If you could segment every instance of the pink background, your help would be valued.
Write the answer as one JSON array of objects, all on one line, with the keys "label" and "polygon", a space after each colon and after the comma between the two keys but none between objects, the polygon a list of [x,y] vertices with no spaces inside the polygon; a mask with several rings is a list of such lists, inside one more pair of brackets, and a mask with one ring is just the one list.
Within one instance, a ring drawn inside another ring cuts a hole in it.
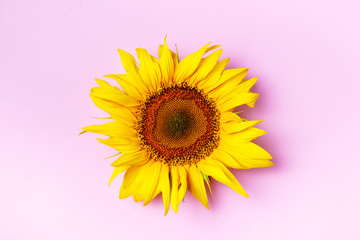
[{"label": "pink background", "polygon": [[[360,209],[359,99],[360,29],[359,1],[288,1],[284,0],[262,1],[201,1],[189,0],[172,2],[164,0],[148,1],[23,1],[1,0],[0,5],[0,79],[1,83],[0,106],[1,111],[0,158],[0,239],[221,239],[359,239]],[[78,136],[82,126],[104,122],[90,118],[107,116],[95,107],[88,96],[89,89],[96,85],[94,78],[107,74],[124,72],[116,49],[121,48],[135,54],[135,47],[144,47],[154,54],[167,33],[168,43],[173,50],[177,44],[182,58],[210,41],[223,47],[223,57],[231,57],[230,67],[250,67],[249,76],[258,76],[259,80],[254,90],[262,95],[254,109],[245,108],[245,118],[266,120],[259,126],[269,133],[256,141],[274,156],[275,166],[271,168],[233,171],[251,197],[246,199],[220,183],[212,184],[214,195],[210,200],[210,211],[204,208],[188,193],[177,214],[171,212],[165,218],[161,199],[157,198],[146,208],[130,199],[118,200],[118,192],[122,178],[116,179],[111,187],[107,186],[112,169],[110,160],[102,160],[116,151],[97,142],[95,133]]]}]

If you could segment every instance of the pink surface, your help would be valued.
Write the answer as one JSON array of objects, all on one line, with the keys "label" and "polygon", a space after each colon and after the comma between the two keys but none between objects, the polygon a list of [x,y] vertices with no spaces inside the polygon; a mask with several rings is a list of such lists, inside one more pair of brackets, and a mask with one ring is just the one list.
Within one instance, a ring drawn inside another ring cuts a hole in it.
[{"label": "pink surface", "polygon": [[[0,79],[1,83],[0,106],[1,111],[0,160],[0,239],[247,239],[359,239],[360,203],[359,105],[360,18],[358,1],[200,1],[44,1],[4,1],[0,1]],[[96,85],[94,78],[107,74],[124,72],[116,49],[121,48],[135,54],[135,47],[143,47],[155,54],[166,33],[172,50],[177,43],[181,58],[211,41],[224,49],[223,57],[231,57],[230,67],[250,67],[249,76],[258,76],[259,80],[254,90],[262,94],[254,109],[246,108],[244,116],[251,120],[260,119],[266,120],[259,126],[269,132],[257,142],[272,154],[276,164],[273,168],[233,171],[250,196],[247,200],[219,182],[212,184],[214,197],[210,198],[210,212],[188,193],[177,214],[171,212],[164,218],[162,201],[158,198],[146,208],[130,199],[118,200],[121,177],[116,179],[111,187],[107,186],[112,169],[109,160],[102,160],[116,152],[97,142],[95,134],[77,135],[83,126],[103,122],[90,117],[107,116],[95,107],[88,96],[89,89]]]}]

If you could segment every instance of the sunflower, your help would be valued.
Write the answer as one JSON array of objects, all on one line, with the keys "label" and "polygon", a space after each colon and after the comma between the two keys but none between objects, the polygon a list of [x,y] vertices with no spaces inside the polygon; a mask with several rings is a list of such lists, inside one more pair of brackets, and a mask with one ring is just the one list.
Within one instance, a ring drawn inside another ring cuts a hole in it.
[{"label": "sunflower", "polygon": [[111,164],[115,168],[111,176],[109,185],[116,176],[125,172],[119,196],[121,200],[132,195],[135,202],[144,201],[144,206],[148,204],[161,192],[166,216],[170,204],[176,213],[179,208],[179,204],[185,197],[187,190],[209,210],[206,186],[211,194],[210,180],[214,179],[228,186],[243,196],[248,197],[248,195],[228,168],[245,169],[273,166],[271,155],[251,141],[267,132],[254,127],[259,121],[248,121],[233,112],[234,108],[244,104],[253,107],[260,94],[249,91],[258,78],[244,79],[248,71],[248,68],[225,69],[229,59],[219,60],[222,53],[219,45],[211,46],[207,45],[179,61],[179,56],[168,48],[165,37],[164,44],[159,46],[159,59],[149,54],[146,49],[136,48],[139,64],[132,55],[122,50],[118,50],[126,74],[113,74],[104,76],[117,81],[122,90],[100,79],[95,79],[99,86],[91,89],[90,96],[95,105],[108,113],[113,121],[100,125],[92,125],[83,128],[83,132],[91,132],[106,135],[108,139],[97,139],[102,143],[118,150],[120,157]]}]

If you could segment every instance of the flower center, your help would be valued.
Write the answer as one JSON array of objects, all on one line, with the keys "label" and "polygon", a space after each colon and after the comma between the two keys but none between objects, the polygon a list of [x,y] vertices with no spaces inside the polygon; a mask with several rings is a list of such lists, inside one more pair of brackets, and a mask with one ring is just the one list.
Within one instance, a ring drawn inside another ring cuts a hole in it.
[{"label": "flower center", "polygon": [[161,161],[169,165],[184,165],[193,164],[210,155],[214,149],[218,146],[219,138],[219,113],[215,106],[215,102],[207,97],[203,92],[195,88],[183,84],[163,88],[146,99],[141,106],[138,117],[137,130],[139,136],[143,147],[148,150],[150,156],[156,160]]},{"label": "flower center", "polygon": [[170,138],[180,138],[190,132],[194,124],[194,120],[193,116],[188,113],[188,112],[181,110],[179,111],[174,112],[174,114],[170,115],[166,121],[165,120],[166,124],[164,129],[167,134]]}]

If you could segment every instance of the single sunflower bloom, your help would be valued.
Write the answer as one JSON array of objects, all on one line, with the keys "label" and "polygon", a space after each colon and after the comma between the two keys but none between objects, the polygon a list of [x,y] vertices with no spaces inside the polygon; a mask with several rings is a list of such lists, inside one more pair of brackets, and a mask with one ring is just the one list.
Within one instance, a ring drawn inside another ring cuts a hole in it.
[{"label": "single sunflower bloom", "polygon": [[[244,79],[248,68],[225,69],[229,59],[219,60],[222,50],[215,50],[220,47],[206,45],[196,52],[191,54],[180,61],[178,56],[168,48],[165,38],[164,44],[159,46],[159,59],[149,54],[147,50],[140,48],[136,49],[139,61],[139,65],[131,54],[119,49],[118,51],[127,74],[113,74],[104,76],[115,80],[121,85],[122,90],[100,79],[95,79],[100,86],[92,88],[90,95],[96,106],[110,114],[112,121],[101,125],[92,125],[83,128],[83,132],[91,132],[107,135],[108,139],[97,139],[102,143],[114,148],[121,153],[120,157],[111,164],[115,168],[109,182],[126,170],[120,192],[120,199],[126,198],[132,195],[135,201],[144,201],[144,206],[148,204],[161,192],[166,216],[170,204],[175,212],[188,191],[209,209],[205,183],[211,194],[210,177],[228,186],[243,196],[248,197],[248,195],[228,168],[245,169],[273,166],[271,155],[251,141],[267,132],[254,127],[259,121],[249,121],[241,118],[233,111],[235,107],[245,104],[253,108],[259,94],[249,91],[258,78]],[[203,55],[211,51],[213,52],[204,58]]]}]

